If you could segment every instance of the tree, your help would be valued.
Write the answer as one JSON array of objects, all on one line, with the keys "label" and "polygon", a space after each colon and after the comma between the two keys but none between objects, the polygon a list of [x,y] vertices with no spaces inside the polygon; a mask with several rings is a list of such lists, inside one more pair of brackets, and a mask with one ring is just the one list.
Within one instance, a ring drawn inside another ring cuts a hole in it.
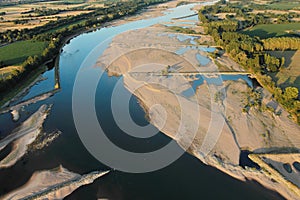
[{"label": "tree", "polygon": [[285,93],[284,93],[286,100],[288,100],[297,99],[299,95],[299,93],[298,88],[294,87],[288,87],[285,89]]}]

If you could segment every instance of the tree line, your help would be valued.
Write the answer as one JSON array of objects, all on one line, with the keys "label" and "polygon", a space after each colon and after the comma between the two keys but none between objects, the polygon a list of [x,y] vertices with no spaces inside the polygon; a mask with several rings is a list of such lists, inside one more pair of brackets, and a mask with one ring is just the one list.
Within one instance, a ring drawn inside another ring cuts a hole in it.
[{"label": "tree line", "polygon": [[278,38],[270,38],[262,40],[263,45],[265,50],[296,50],[300,49],[300,38],[292,37],[280,37]]}]

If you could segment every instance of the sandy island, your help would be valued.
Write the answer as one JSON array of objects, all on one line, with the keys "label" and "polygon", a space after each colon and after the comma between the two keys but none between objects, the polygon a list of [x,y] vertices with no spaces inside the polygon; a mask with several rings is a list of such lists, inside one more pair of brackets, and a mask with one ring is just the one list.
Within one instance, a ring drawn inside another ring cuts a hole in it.
[{"label": "sandy island", "polygon": [[[209,84],[205,81],[197,86],[193,95],[186,97],[183,92],[192,87],[193,82],[198,80],[196,73],[207,72],[201,76],[207,78],[218,77],[218,68],[211,59],[207,64],[199,64],[198,55],[203,59],[208,59],[208,55],[205,51],[191,48],[181,55],[174,54],[178,49],[193,45],[191,41],[201,39],[201,34],[195,38],[189,37],[185,40],[179,39],[182,34],[172,32],[167,28],[160,25],[127,32],[115,37],[109,47],[98,60],[97,65],[107,70],[110,75],[123,75],[125,87],[139,99],[143,107],[148,113],[151,123],[157,127],[164,133],[177,141],[180,145],[202,161],[240,180],[256,180],[267,188],[277,191],[287,199],[300,199],[299,182],[299,173],[293,173],[288,176],[282,170],[283,161],[275,160],[277,168],[270,164],[270,159],[262,159],[268,155],[278,157],[287,153],[298,153],[300,149],[300,127],[288,118],[288,114],[274,101],[269,93],[262,88],[257,88],[253,91],[245,81],[240,79],[236,81],[225,81],[220,85]],[[240,166],[240,153],[244,150],[254,153],[249,156],[255,162],[260,165],[261,169]],[[251,97],[252,93],[257,93],[264,108],[275,104],[275,112],[264,110],[258,106],[253,106],[244,111],[248,102],[254,101]],[[227,71],[232,71],[237,74],[245,71],[227,57],[220,58],[228,67]],[[290,164],[299,160],[299,154],[289,160]],[[221,127],[214,127],[213,120],[218,120]],[[169,117],[165,119],[161,109],[161,105]],[[192,143],[189,147],[190,140]]]},{"label": "sandy island", "polygon": [[18,127],[9,135],[0,141],[0,151],[5,148],[8,144],[12,143],[12,150],[4,159],[0,161],[0,168],[6,168],[14,165],[19,159],[25,155],[28,150],[30,143],[31,145],[42,132],[42,126],[48,114],[50,108],[46,105],[42,105],[40,108]]},{"label": "sandy island", "polygon": [[5,200],[29,199],[36,200],[41,200],[45,199],[50,200],[55,200],[62,199],[70,194],[78,188],[84,185],[90,184],[94,182],[98,178],[110,172],[108,171],[102,172],[96,171],[88,174],[82,175],[71,172],[61,166],[55,169],[42,171],[38,171],[34,173],[26,184],[15,190],[1,197],[0,199]]}]

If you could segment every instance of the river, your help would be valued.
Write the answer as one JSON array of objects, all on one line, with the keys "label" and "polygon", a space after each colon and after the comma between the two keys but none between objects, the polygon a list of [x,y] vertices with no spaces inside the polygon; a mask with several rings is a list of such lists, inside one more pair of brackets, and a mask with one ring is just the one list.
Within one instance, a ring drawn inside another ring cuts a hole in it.
[{"label": "river", "polygon": [[[24,107],[20,112],[20,119],[16,122],[12,121],[10,113],[0,115],[0,136],[3,137],[8,134],[17,126],[34,112],[43,104],[53,105],[50,114],[44,123],[44,130],[48,133],[57,130],[62,131],[62,135],[48,147],[40,151],[30,152],[15,165],[10,168],[0,170],[0,196],[24,184],[35,171],[55,168],[61,164],[66,168],[77,173],[83,174],[95,170],[105,170],[109,168],[90,155],[81,142],[75,128],[72,113],[72,91],[77,72],[82,62],[95,47],[102,42],[125,31],[142,28],[169,21],[173,18],[177,18],[193,14],[191,8],[195,5],[185,5],[176,8],[160,17],[132,22],[117,26],[102,28],[96,31],[82,34],[74,38],[64,46],[59,59],[59,71],[61,91],[46,100]],[[253,182],[241,182],[209,166],[204,165],[197,159],[185,152],[179,159],[167,167],[157,171],[141,174],[134,174],[114,171],[96,181],[92,184],[82,187],[65,199],[160,199],[272,199],[280,198],[277,194],[264,188]],[[135,139],[124,134],[116,125],[113,119],[110,103],[111,96],[114,86],[121,77],[110,77],[105,73],[100,80],[95,98],[97,115],[103,129],[107,130],[107,135],[116,145],[135,152],[145,152],[158,149],[172,140],[162,133],[146,139]],[[47,79],[36,84],[20,101],[28,99],[42,93],[53,90],[55,83],[55,69],[51,69],[42,75]],[[130,112],[132,117],[137,124],[144,125],[148,124],[144,111],[133,96],[130,101]],[[100,68],[94,68],[88,72],[91,76],[99,73]],[[9,146],[0,154],[1,158],[8,152]],[[85,87],[88,91],[89,87],[88,75]],[[106,49],[98,51],[98,57]],[[124,94],[129,92],[123,88]],[[122,103],[122,96],[118,100]]]}]

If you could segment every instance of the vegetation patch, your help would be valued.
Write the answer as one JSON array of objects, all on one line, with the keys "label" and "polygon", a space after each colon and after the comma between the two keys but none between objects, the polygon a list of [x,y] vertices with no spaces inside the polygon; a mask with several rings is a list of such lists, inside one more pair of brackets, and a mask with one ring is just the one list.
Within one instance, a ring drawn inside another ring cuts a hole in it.
[{"label": "vegetation patch", "polygon": [[168,28],[171,29],[171,30],[179,33],[190,34],[196,34],[196,31],[192,30],[188,28],[185,28],[177,26],[172,26]]},{"label": "vegetation patch", "polygon": [[269,8],[277,10],[287,10],[296,9],[300,9],[300,2],[282,1],[284,2],[275,2],[268,5]]},{"label": "vegetation patch", "polygon": [[257,36],[263,39],[274,37],[279,37],[286,36],[284,37],[291,36],[296,36],[293,34],[293,30],[294,31],[300,30],[300,23],[290,23],[288,24],[261,24],[257,25],[252,28],[248,30],[242,31],[242,33],[252,36]]},{"label": "vegetation patch", "polygon": [[0,80],[4,80],[12,78],[12,76],[14,76],[18,74],[18,73],[23,71],[23,67],[21,66],[10,66],[8,67],[0,68]]},{"label": "vegetation patch", "polygon": [[40,55],[47,46],[47,42],[36,41],[30,40],[26,40],[28,41],[23,41],[17,42],[4,46],[0,48],[0,67],[12,65],[18,65],[25,61],[29,56]]}]

